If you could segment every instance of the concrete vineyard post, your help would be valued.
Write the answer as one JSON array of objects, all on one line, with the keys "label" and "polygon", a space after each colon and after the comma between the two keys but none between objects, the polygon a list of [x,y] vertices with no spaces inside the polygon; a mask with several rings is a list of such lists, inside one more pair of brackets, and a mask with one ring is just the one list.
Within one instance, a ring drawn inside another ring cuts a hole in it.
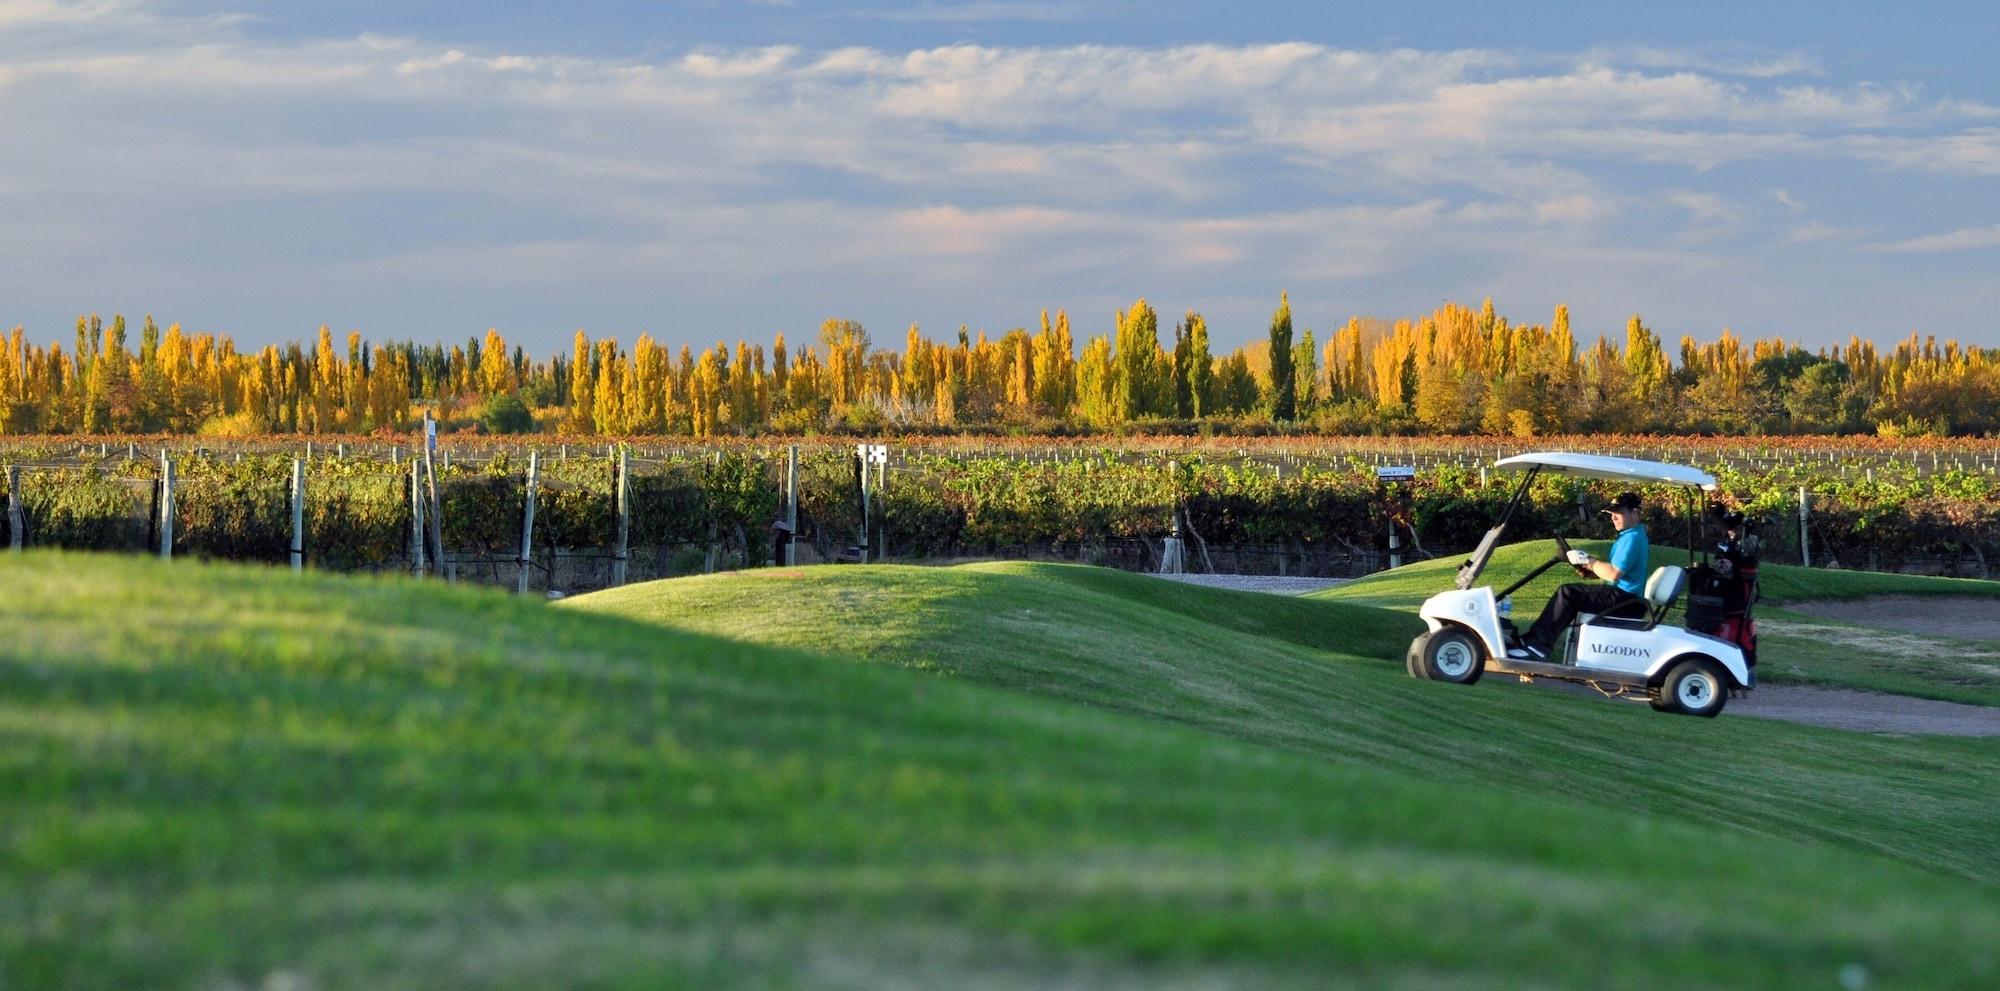
[{"label": "concrete vineyard post", "polygon": [[614,586],[622,585],[626,582],[629,533],[629,453],[621,446],[617,452],[614,486],[614,498],[616,509],[616,524],[612,582]]},{"label": "concrete vineyard post", "polygon": [[1799,529],[1801,562],[1803,567],[1811,568],[1811,561],[1809,543],[1809,500],[1806,488],[1802,485],[1798,490],[1799,514]]},{"label": "concrete vineyard post", "polygon": [[296,457],[292,462],[290,494],[291,521],[290,560],[292,571],[302,571],[304,542],[303,523],[303,508],[305,496],[304,462]]},{"label": "concrete vineyard post", "polygon": [[538,483],[538,452],[531,452],[527,473],[525,489],[525,503],[520,555],[518,561],[517,594],[526,594],[528,586],[534,521]]},{"label": "concrete vineyard post", "polygon": [[434,561],[434,570],[440,574],[446,574],[446,565],[444,549],[442,544],[441,503],[435,465],[430,455],[427,451],[423,463],[423,487],[425,491],[425,514],[429,540],[427,551]]},{"label": "concrete vineyard post", "polygon": [[421,578],[425,571],[425,542],[424,503],[421,477],[422,459],[413,457],[410,467],[409,486],[411,517],[411,565],[413,574]]},{"label": "concrete vineyard post", "polygon": [[24,515],[21,502],[20,467],[11,465],[7,467],[8,501],[7,518],[10,550],[20,552],[24,546]]},{"label": "concrete vineyard post", "polygon": [[175,480],[173,464],[166,450],[161,449],[161,467],[159,513],[159,556],[163,559],[172,559],[173,535]]}]

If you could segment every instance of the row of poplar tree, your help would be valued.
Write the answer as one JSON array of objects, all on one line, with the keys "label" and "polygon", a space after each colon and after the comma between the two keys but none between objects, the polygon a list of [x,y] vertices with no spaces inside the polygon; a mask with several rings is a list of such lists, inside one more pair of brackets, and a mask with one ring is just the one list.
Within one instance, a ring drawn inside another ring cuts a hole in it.
[{"label": "row of poplar tree", "polygon": [[403,431],[423,405],[449,423],[477,421],[498,432],[553,431],[581,435],[804,433],[828,428],[1085,430],[1206,423],[1233,430],[1300,423],[1329,432],[1484,433],[1644,432],[1978,434],[2000,429],[2000,352],[1913,336],[1884,352],[1865,339],[1811,352],[1776,338],[1746,342],[1727,330],[1706,344],[1684,336],[1674,357],[1637,315],[1628,320],[1621,344],[1604,335],[1580,345],[1561,306],[1549,324],[1513,324],[1487,301],[1478,309],[1448,303],[1423,318],[1390,322],[1351,318],[1320,343],[1309,328],[1295,334],[1289,301],[1282,294],[1264,341],[1215,356],[1204,317],[1189,311],[1163,339],[1158,312],[1143,299],[1115,314],[1113,330],[1076,344],[1067,313],[1041,314],[1038,328],[933,340],[912,325],[900,349],[878,346],[856,321],[827,319],[811,345],[749,344],[673,350],[644,333],[629,347],[577,331],[572,351],[536,361],[492,330],[461,345],[367,342],[350,332],[342,349],[325,326],[312,347],[294,343],[243,353],[230,338],[144,322],[134,349],[124,318],[79,317],[73,347],[36,347],[17,326],[0,349],[0,434],[203,432],[219,435]]}]

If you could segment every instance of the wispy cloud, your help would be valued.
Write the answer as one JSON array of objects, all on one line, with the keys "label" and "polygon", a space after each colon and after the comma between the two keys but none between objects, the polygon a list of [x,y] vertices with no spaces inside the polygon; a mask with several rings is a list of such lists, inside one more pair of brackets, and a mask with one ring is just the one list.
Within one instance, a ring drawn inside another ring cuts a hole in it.
[{"label": "wispy cloud", "polygon": [[1967,228],[1901,240],[1879,243],[1867,246],[1866,250],[1880,253],[1901,254],[1922,254],[1979,250],[2000,248],[2000,223],[1992,226]]},{"label": "wispy cloud", "polygon": [[981,23],[1009,21],[1051,23],[1072,23],[1099,18],[1105,15],[1105,4],[1082,2],[1078,0],[974,0],[974,2],[922,2],[899,7],[877,6],[852,11],[847,16],[861,20],[920,23]]}]

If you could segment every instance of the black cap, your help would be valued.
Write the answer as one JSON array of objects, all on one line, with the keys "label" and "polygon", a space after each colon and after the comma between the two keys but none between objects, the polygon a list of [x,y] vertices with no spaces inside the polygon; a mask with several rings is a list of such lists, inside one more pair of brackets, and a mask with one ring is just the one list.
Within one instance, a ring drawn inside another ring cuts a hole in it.
[{"label": "black cap", "polygon": [[1613,498],[1604,512],[1615,510],[1636,510],[1642,507],[1641,499],[1636,493],[1628,491],[1620,494]]}]

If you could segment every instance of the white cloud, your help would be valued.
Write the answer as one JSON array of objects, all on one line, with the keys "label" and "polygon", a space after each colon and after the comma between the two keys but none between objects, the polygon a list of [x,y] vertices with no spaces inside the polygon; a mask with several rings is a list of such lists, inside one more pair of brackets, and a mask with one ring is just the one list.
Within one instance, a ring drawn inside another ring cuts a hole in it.
[{"label": "white cloud", "polygon": [[1903,254],[1923,254],[2000,248],[2000,224],[1986,227],[1965,228],[1949,232],[1869,245],[1866,250],[1882,253]]},{"label": "white cloud", "polygon": [[[246,212],[326,209],[361,232],[334,249],[352,280],[418,271],[449,274],[469,285],[588,285],[671,269],[677,292],[748,291],[755,271],[897,292],[934,277],[1021,288],[1092,275],[1106,284],[1155,279],[1182,285],[1417,277],[1440,261],[1493,266],[1501,252],[1587,260],[1644,222],[1647,244],[1710,245],[1747,231],[1762,191],[1710,189],[1709,175],[1728,165],[1839,165],[1909,178],[2000,174],[2000,132],[1984,104],[1922,100],[1905,86],[1828,83],[1806,56],[1704,57],[1632,49],[1554,57],[1492,51],[1343,51],[1312,44],[806,50],[789,46],[701,49],[654,61],[504,50],[384,34],[283,42],[243,31],[231,19],[167,20],[142,5],[0,0],[0,26],[33,26],[34,44],[0,41],[0,112],[9,121],[10,161],[0,177],[0,270],[26,271],[23,232],[56,229],[73,217],[173,230],[282,257],[315,231],[264,230]],[[1761,239],[1807,243],[1860,237],[1838,217],[1816,217],[1786,188],[1767,194],[1797,215]],[[1980,230],[1880,244],[1873,250],[1918,253],[1983,246]],[[954,11],[1024,15],[1070,4],[955,6]],[[107,254],[75,248],[78,271]],[[23,287],[0,273],[0,299]]]}]

